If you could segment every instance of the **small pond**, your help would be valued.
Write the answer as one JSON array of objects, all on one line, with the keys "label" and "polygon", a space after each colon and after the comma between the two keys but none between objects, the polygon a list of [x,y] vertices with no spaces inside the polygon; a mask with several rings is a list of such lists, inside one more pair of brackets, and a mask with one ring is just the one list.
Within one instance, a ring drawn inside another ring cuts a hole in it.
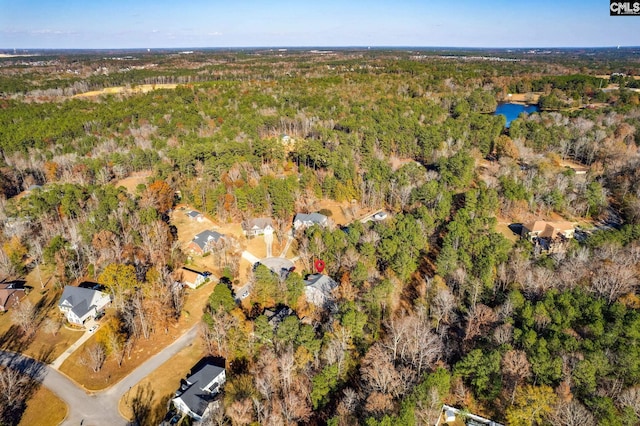
[{"label": "small pond", "polygon": [[511,122],[519,116],[523,112],[528,114],[541,111],[537,105],[528,105],[512,103],[502,103],[497,106],[495,113],[493,114],[498,115],[500,114],[506,116],[506,123],[505,127],[509,127]]}]

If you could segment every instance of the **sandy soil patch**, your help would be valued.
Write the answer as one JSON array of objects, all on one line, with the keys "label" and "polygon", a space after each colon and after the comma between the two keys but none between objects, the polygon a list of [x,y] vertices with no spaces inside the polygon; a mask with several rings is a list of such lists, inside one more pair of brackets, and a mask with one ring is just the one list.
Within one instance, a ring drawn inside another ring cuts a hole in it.
[{"label": "sandy soil patch", "polygon": [[531,104],[537,104],[542,93],[540,92],[528,92],[530,93],[518,94],[509,94],[504,100],[504,102],[522,103]]},{"label": "sandy soil patch", "polygon": [[317,211],[324,209],[330,210],[333,214],[329,217],[337,226],[345,225],[351,222],[362,214],[362,210],[358,209],[356,203],[340,202],[324,199],[317,203]]},{"label": "sandy soil patch", "polygon": [[407,164],[412,163],[416,163],[418,162],[410,158],[399,158],[394,156],[390,156],[389,160],[391,167],[394,172],[396,171],[404,165]]},{"label": "sandy soil patch", "polygon": [[108,94],[117,94],[124,93],[128,94],[137,93],[147,93],[154,90],[163,89],[174,89],[179,85],[175,84],[145,84],[141,85],[137,85],[129,87],[121,86],[105,88],[100,90],[95,91],[91,91],[79,94],[74,95],[73,98],[80,98],[93,97]]},{"label": "sandy soil patch", "polygon": [[559,165],[564,168],[568,168],[567,167],[572,169],[577,173],[583,174],[589,171],[589,167],[577,162],[567,159],[563,160],[560,160]]},{"label": "sandy soil patch", "polygon": [[140,184],[146,184],[148,178],[152,175],[153,171],[143,171],[139,172],[132,173],[129,177],[116,181],[114,185],[116,187],[124,186],[126,189],[129,194],[135,195],[136,191],[136,187]]}]

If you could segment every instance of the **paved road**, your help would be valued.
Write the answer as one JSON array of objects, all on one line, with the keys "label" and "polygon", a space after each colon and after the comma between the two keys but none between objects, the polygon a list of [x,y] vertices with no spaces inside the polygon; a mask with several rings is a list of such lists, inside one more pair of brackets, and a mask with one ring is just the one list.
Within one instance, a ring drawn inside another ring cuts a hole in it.
[{"label": "paved road", "polygon": [[63,425],[77,425],[81,424],[89,426],[110,425],[125,425],[128,423],[118,414],[117,405],[113,407],[106,405],[104,400],[94,395],[89,395],[82,389],[68,378],[49,366],[33,359],[22,355],[8,352],[0,351],[0,363],[6,366],[10,366],[41,381],[43,385],[51,390],[66,403],[69,411]]},{"label": "paved road", "polygon": [[91,394],[86,393],[82,388],[68,378],[49,366],[33,359],[22,355],[8,352],[0,351],[0,364],[9,366],[38,379],[66,403],[69,411],[67,417],[62,425],[71,425],[96,426],[107,425],[112,426],[127,425],[128,421],[121,417],[118,410],[118,402],[127,391],[182,349],[190,345],[198,334],[200,323],[198,323],[168,346],[147,361],[115,385],[105,390]]},{"label": "paved road", "polygon": [[200,328],[200,321],[198,323],[160,352],[152,357],[123,379],[112,387],[100,392],[100,393],[114,401],[116,406],[120,398],[132,387],[184,348],[192,344],[199,332]]}]

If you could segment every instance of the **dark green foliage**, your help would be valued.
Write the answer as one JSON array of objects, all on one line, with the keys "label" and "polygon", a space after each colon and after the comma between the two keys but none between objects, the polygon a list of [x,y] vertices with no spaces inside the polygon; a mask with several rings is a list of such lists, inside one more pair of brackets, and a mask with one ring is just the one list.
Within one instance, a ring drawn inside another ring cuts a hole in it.
[{"label": "dark green foliage", "polygon": [[326,405],[328,395],[334,390],[338,383],[338,367],[336,364],[327,366],[318,374],[313,378],[312,383],[313,387],[310,396],[311,401],[314,409],[321,408],[325,403]]},{"label": "dark green foliage", "polygon": [[213,291],[209,297],[209,305],[212,311],[216,312],[221,309],[228,313],[235,308],[236,304],[234,300],[230,289],[226,285],[222,284],[218,284]]},{"label": "dark green foliage", "polygon": [[499,351],[493,351],[486,353],[479,349],[474,349],[467,354],[463,359],[455,365],[454,373],[468,380],[472,387],[477,398],[484,400],[493,400],[500,393],[502,386],[500,368],[501,355]]}]

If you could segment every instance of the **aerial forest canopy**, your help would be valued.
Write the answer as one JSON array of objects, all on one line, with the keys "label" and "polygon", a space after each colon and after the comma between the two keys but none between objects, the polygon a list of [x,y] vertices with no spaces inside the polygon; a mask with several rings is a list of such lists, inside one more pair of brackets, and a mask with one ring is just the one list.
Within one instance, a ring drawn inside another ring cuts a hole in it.
[{"label": "aerial forest canopy", "polygon": [[[327,199],[352,213],[355,220],[291,231],[297,269],[282,278],[263,266],[245,268],[235,243],[221,242],[211,251],[223,281],[211,291],[203,317],[206,352],[226,359],[228,370],[219,424],[435,425],[444,403],[507,425],[587,425],[632,425],[640,423],[640,299],[638,295],[640,248],[640,95],[634,74],[639,60],[630,53],[595,52],[592,56],[493,52],[434,52],[374,51],[197,52],[191,55],[138,54],[126,61],[84,55],[0,60],[0,278],[25,276],[41,266],[58,288],[86,279],[98,281],[113,297],[117,315],[104,339],[105,355],[123,362],[125,349],[166,330],[184,315],[184,292],[175,288],[173,274],[190,261],[171,216],[178,203],[200,212],[220,224],[238,224],[250,218],[271,217],[276,239],[285,244],[295,213],[316,213]],[[313,306],[305,300],[305,278],[318,258],[327,263],[325,273],[335,281],[331,306]],[[576,223],[575,237],[549,243],[527,235],[526,225],[538,221]],[[499,102],[537,103],[541,111],[519,117],[506,129],[504,116],[493,114]],[[266,312],[286,306],[296,312],[274,327]],[[141,175],[146,179],[134,189],[119,185],[124,179]],[[240,278],[252,281],[252,293],[239,299]],[[383,220],[356,220],[363,215],[383,210],[390,215]]]}]

